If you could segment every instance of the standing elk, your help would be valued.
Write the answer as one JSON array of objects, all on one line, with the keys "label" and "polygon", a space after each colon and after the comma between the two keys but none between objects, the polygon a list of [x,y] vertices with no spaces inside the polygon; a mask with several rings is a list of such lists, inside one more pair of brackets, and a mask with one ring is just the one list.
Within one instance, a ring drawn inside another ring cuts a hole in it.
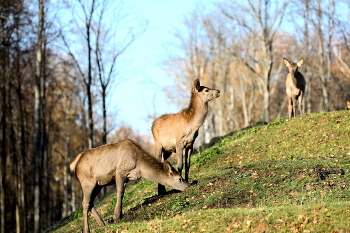
[{"label": "standing elk", "polygon": [[[182,174],[183,164],[183,155],[185,158],[185,181],[188,181],[191,154],[193,149],[193,145],[195,140],[198,135],[198,130],[203,123],[208,113],[208,102],[220,96],[220,91],[216,89],[213,89],[200,85],[200,82],[197,78],[192,85],[191,96],[189,106],[176,114],[164,114],[155,120],[152,125],[152,132],[155,144],[155,156],[163,161],[169,158],[172,153],[176,153],[175,157],[177,160],[178,171]],[[165,187],[160,184],[158,184],[158,194],[165,194],[166,192]]]},{"label": "standing elk", "polygon": [[71,163],[70,168],[76,175],[81,185],[83,192],[83,202],[82,200],[84,223],[84,233],[90,232],[88,222],[88,213],[90,210],[99,225],[106,225],[95,209],[93,201],[104,185],[105,186],[116,184],[117,194],[117,201],[114,212],[113,220],[116,221],[122,217],[122,201],[126,185],[129,180],[136,180],[141,178],[145,178],[161,184],[169,186],[182,191],[189,187],[188,183],[182,179],[181,174],[174,169],[167,161],[163,163],[147,153],[139,146],[130,140],[125,140],[120,142],[106,145],[88,150],[78,155],[75,160]]},{"label": "standing elk", "polygon": [[304,95],[306,82],[303,76],[298,70],[298,69],[303,63],[303,58],[299,59],[297,63],[290,63],[286,58],[282,58],[284,63],[288,68],[289,72],[286,78],[286,91],[288,103],[288,108],[289,118],[296,117],[297,101],[298,101],[299,108],[300,112],[300,114],[303,114],[303,97]]}]

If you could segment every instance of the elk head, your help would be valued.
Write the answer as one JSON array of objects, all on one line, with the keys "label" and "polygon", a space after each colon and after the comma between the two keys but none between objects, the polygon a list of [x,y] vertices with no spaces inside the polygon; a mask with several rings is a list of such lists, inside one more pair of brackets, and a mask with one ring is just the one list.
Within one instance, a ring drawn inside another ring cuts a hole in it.
[{"label": "elk head", "polygon": [[170,178],[169,184],[168,185],[178,190],[183,191],[190,186],[189,185],[183,178],[182,178],[180,173],[173,168],[168,161],[164,161],[163,165],[164,169],[167,173]]},{"label": "elk head", "polygon": [[296,73],[297,74],[298,73],[298,69],[303,63],[303,58],[299,59],[297,63],[291,63],[285,58],[283,58],[283,61],[285,65],[286,65],[289,70],[289,72],[294,78]]},{"label": "elk head", "polygon": [[208,102],[220,96],[220,91],[217,89],[213,89],[203,86],[200,85],[200,83],[199,79],[195,79],[192,85],[192,94],[196,94],[201,98],[204,103]]}]

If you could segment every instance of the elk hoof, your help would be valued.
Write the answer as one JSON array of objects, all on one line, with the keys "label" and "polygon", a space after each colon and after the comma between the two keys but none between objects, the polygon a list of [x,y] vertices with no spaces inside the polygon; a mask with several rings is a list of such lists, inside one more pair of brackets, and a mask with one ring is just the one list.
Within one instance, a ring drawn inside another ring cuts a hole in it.
[{"label": "elk hoof", "polygon": [[161,185],[158,185],[158,195],[166,195],[167,194],[165,186]]},{"label": "elk hoof", "polygon": [[198,183],[198,180],[194,180],[194,182],[193,180],[191,184],[190,182],[190,186],[195,185],[199,184]]},{"label": "elk hoof", "polygon": [[116,218],[112,217],[107,220],[108,224],[118,223],[117,222],[123,217]]}]

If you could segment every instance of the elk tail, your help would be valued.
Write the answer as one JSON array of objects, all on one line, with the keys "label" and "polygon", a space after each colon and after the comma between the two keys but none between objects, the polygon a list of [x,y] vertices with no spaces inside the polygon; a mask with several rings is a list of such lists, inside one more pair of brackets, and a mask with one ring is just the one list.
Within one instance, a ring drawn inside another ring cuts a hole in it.
[{"label": "elk tail", "polygon": [[75,172],[76,165],[80,158],[82,154],[81,152],[73,161],[70,165],[70,170],[73,172]]}]

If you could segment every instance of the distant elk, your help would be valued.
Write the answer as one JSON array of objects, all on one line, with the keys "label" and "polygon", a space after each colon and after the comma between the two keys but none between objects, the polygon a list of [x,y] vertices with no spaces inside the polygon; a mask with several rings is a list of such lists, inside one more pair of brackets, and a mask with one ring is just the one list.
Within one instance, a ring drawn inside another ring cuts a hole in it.
[{"label": "distant elk", "polygon": [[300,114],[303,114],[303,100],[305,89],[306,82],[303,76],[298,70],[298,69],[303,63],[303,58],[299,59],[297,63],[290,63],[286,58],[282,58],[284,63],[288,68],[289,72],[286,78],[286,91],[288,103],[288,108],[289,118],[296,117],[297,101],[299,106]]},{"label": "distant elk", "polygon": [[[178,170],[182,175],[183,163],[183,155],[185,159],[185,181],[188,182],[190,165],[190,159],[193,148],[194,141],[198,135],[198,130],[202,124],[203,124],[208,113],[208,102],[220,96],[220,91],[216,89],[213,89],[200,85],[200,82],[197,78],[192,85],[191,96],[189,106],[176,114],[164,114],[155,120],[152,125],[152,132],[155,144],[155,156],[163,161],[168,159],[172,153],[176,153],[175,157],[177,160],[177,166]],[[165,187],[159,184],[158,189],[158,194],[165,194],[166,192]]]},{"label": "distant elk", "polygon": [[88,150],[78,155],[75,160],[71,163],[70,168],[76,175],[81,185],[83,192],[83,199],[82,204],[83,208],[84,228],[85,233],[90,232],[88,222],[88,212],[90,211],[100,226],[105,224],[94,207],[94,199],[103,187],[109,185],[116,184],[117,194],[117,201],[114,212],[113,220],[116,221],[122,217],[122,201],[126,184],[130,180],[136,180],[141,178],[145,178],[161,184],[169,186],[182,191],[189,187],[188,183],[182,179],[181,174],[174,169],[167,160],[163,163],[147,153],[139,146],[130,140],[126,140],[120,142],[106,145]]}]

